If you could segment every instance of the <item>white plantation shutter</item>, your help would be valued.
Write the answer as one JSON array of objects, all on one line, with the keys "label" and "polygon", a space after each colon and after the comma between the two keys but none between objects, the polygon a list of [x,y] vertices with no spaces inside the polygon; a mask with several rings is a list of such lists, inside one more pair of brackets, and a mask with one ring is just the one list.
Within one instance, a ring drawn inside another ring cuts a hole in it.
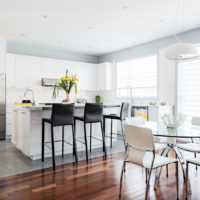
[{"label": "white plantation shutter", "polygon": [[200,59],[195,59],[197,60],[189,60],[181,62],[178,65],[178,82],[177,80],[178,85],[177,104],[178,112],[186,114],[188,122],[190,121],[192,116],[200,116]]},{"label": "white plantation shutter", "polygon": [[133,98],[156,98],[157,96],[157,55],[152,55],[150,56],[136,59],[127,61],[119,62],[117,64],[117,97],[129,97],[131,88],[132,88],[132,92]]}]

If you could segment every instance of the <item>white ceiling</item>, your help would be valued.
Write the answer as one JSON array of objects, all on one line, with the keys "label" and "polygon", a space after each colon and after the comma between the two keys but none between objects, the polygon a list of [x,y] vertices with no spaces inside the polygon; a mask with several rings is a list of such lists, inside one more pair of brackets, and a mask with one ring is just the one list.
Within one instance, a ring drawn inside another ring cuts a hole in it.
[{"label": "white ceiling", "polygon": [[[168,36],[175,32],[183,32],[181,17],[182,11],[179,0],[0,0],[0,34],[7,36],[9,42],[15,42],[25,44],[30,44],[46,46],[63,49],[74,52],[95,55],[101,55],[150,41]],[[200,27],[199,12],[200,14],[200,0],[184,0],[184,31]]]}]

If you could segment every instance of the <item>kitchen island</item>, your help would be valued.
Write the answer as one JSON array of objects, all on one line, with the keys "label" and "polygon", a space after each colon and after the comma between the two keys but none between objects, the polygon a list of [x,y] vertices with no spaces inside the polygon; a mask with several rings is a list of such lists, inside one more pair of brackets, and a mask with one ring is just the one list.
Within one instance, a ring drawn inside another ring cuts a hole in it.
[{"label": "kitchen island", "polygon": [[[51,118],[51,112],[52,106],[50,105],[39,104],[35,106],[14,106],[12,110],[11,131],[11,141],[16,147],[18,149],[27,156],[33,160],[40,159],[41,157],[41,144],[42,122],[42,118]],[[119,114],[120,105],[116,104],[104,104],[104,114]],[[77,121],[76,126],[76,137],[80,140],[84,141],[83,136],[84,138],[83,127],[83,122]],[[100,124],[97,123],[92,125],[93,132],[93,136],[97,138],[102,139]],[[75,104],[75,116],[83,116],[84,112],[84,104]],[[71,126],[65,126],[65,140],[72,143],[72,133]],[[61,139],[62,135],[62,127],[55,127],[54,129],[55,141]],[[51,141],[50,125],[46,123],[45,133],[45,137],[46,141]],[[61,146],[62,148],[61,142],[55,142],[55,155],[61,155]],[[102,147],[102,143],[100,141],[93,139],[92,142],[92,148]],[[85,145],[77,141],[77,151],[85,151]],[[69,144],[65,144],[65,148],[64,150],[65,154],[68,153],[72,153],[72,148]],[[50,148],[45,148],[45,157],[51,157],[51,152]],[[108,119],[106,122],[106,133],[110,133],[110,124]],[[117,132],[117,122],[113,122],[113,132]],[[89,136],[90,127],[88,123],[87,130],[87,135]],[[109,142],[106,143],[109,145]]]}]

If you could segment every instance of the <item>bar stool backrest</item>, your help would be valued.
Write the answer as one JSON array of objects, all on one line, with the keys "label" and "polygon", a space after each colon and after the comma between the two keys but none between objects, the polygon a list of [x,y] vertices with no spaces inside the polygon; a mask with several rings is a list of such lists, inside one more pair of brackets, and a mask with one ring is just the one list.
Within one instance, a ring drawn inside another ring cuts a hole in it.
[{"label": "bar stool backrest", "polygon": [[123,102],[121,107],[120,116],[121,120],[125,120],[128,116],[129,108],[130,104],[126,102]]},{"label": "bar stool backrest", "polygon": [[74,122],[74,110],[75,108],[73,103],[71,104],[53,104],[52,109],[52,113],[51,117],[52,125],[55,126],[72,125]]},{"label": "bar stool backrest", "polygon": [[[130,145],[130,148],[128,156],[128,161],[138,165],[143,166],[144,162],[145,158],[144,160],[145,154],[146,154],[148,149],[151,150],[155,150],[154,140],[153,139],[152,130],[150,129],[125,124],[124,126],[124,130],[127,143]],[[150,154],[148,159],[146,160],[150,160],[150,163],[152,158],[151,159],[152,154]]]},{"label": "bar stool backrest", "polygon": [[98,122],[102,122],[103,118],[103,103],[86,103],[85,106],[84,115],[84,119],[86,123]]}]

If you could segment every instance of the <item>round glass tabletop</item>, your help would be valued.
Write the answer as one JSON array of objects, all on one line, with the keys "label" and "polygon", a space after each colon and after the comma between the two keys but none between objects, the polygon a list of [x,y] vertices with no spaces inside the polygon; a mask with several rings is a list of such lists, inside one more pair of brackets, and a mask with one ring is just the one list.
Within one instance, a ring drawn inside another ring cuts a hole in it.
[{"label": "round glass tabletop", "polygon": [[200,126],[195,126],[190,123],[185,123],[181,126],[177,128],[167,128],[161,121],[157,122],[150,121],[146,121],[138,117],[130,117],[129,119],[128,117],[124,123],[125,124],[127,124],[142,127],[151,129],[154,136],[165,137],[185,138],[200,138]]}]

